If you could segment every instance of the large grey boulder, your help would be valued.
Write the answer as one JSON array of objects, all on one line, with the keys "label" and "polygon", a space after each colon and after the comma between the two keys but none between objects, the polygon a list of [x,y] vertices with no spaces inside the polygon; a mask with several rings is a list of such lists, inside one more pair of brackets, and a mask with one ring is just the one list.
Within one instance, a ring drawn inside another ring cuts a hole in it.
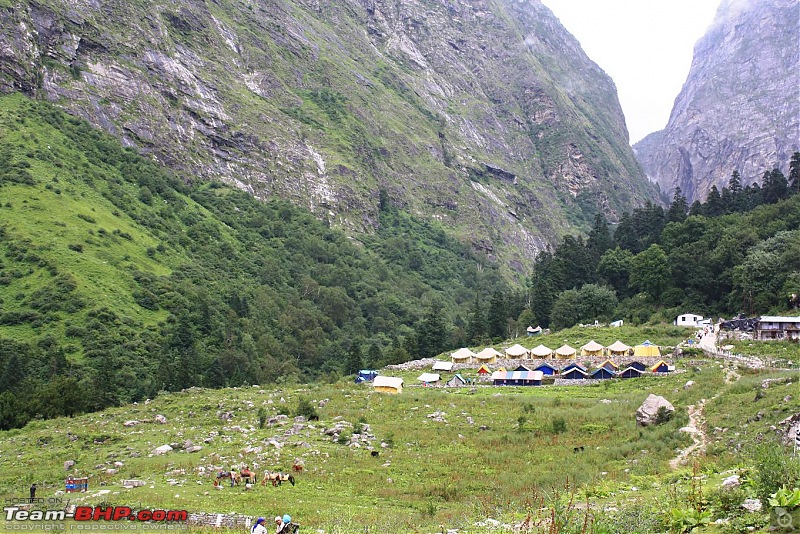
[{"label": "large grey boulder", "polygon": [[647,426],[657,424],[657,415],[660,408],[665,408],[671,415],[675,410],[674,406],[664,398],[656,395],[650,394],[637,410],[635,415],[637,424],[641,426]]}]

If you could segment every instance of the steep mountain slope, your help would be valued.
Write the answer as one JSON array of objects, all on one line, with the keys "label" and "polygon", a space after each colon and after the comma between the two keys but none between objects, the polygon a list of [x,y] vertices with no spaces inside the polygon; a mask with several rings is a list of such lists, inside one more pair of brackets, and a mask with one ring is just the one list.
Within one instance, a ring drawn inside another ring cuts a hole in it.
[{"label": "steep mountain slope", "polygon": [[669,195],[679,186],[689,201],[705,198],[713,184],[719,189],[727,183],[733,171],[738,169],[744,185],[760,180],[763,171],[777,166],[786,174],[792,153],[800,150],[800,27],[800,3],[796,0],[723,0],[707,33],[695,46],[693,63],[684,87],[676,99],[669,121],[664,130],[651,134],[634,146],[635,153],[650,179]]},{"label": "steep mountain slope", "polygon": [[632,154],[613,83],[583,52],[548,9],[537,1],[484,0],[476,2],[445,2],[422,0],[291,0],[201,2],[197,0],[113,2],[51,0],[10,3],[0,9],[0,92],[20,91],[49,100],[117,136],[124,143],[170,166],[188,180],[212,179],[234,184],[260,198],[279,196],[310,208],[316,215],[353,231],[372,231],[376,227],[380,191],[394,204],[445,222],[462,239],[524,273],[533,253],[573,226],[584,224],[600,208],[612,217],[653,194]]}]

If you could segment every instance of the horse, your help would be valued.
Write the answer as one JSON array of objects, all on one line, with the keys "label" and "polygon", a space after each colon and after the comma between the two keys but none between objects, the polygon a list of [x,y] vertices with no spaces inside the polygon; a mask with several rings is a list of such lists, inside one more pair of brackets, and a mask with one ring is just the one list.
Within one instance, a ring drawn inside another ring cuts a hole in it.
[{"label": "horse", "polygon": [[296,462],[292,465],[292,469],[295,473],[299,473],[302,472],[304,468],[304,464],[300,461],[295,461]]},{"label": "horse", "polygon": [[219,486],[222,479],[229,479],[232,488],[237,482],[241,482],[241,476],[234,471],[219,471],[216,476],[215,486]]},{"label": "horse", "polygon": [[282,482],[286,481],[290,482],[293,487],[295,484],[295,479],[291,474],[287,474],[279,472],[274,472],[266,471],[263,478],[261,482],[262,486],[266,486],[267,482],[271,482],[273,486],[280,486]]},{"label": "horse", "polygon": [[252,484],[256,479],[256,475],[253,471],[249,470],[246,466],[239,474],[239,479],[246,484]]}]

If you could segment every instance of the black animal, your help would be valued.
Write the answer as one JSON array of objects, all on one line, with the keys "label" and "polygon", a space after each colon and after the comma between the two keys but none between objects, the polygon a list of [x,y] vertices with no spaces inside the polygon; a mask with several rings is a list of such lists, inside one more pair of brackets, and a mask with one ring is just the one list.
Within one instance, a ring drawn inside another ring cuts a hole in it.
[{"label": "black animal", "polygon": [[371,452],[371,456],[374,457],[379,457],[379,452],[374,450],[372,451]]},{"label": "black animal", "polygon": [[584,450],[584,446],[573,447],[573,453],[577,453],[585,451]]}]

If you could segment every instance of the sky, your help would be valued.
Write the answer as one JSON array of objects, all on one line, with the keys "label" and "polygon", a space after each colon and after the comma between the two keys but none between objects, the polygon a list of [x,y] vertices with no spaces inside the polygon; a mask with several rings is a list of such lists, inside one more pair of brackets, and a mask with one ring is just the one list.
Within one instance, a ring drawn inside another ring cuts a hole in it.
[{"label": "sky", "polygon": [[588,57],[600,66],[614,81],[630,135],[631,145],[649,134],[666,126],[673,103],[687,77],[691,64],[694,44],[705,34],[713,19],[720,0],[541,0],[560,20],[563,26],[577,38]]}]

